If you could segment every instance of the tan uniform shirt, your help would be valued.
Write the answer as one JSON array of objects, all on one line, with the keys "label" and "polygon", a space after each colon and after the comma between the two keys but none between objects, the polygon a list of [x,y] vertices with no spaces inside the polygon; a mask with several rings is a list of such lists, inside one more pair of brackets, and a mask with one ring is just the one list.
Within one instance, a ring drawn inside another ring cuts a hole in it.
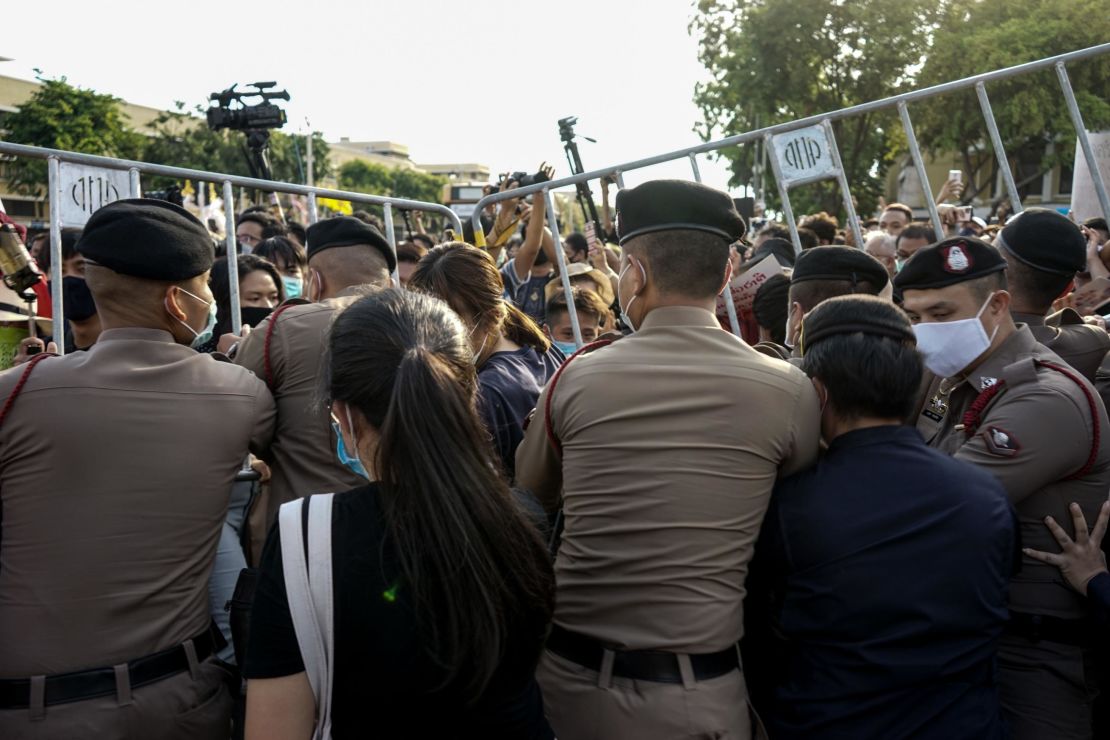
[{"label": "tan uniform shirt", "polygon": [[[1055,370],[1034,367],[1033,359],[1064,365],[1061,358],[1036,342],[1029,328],[1023,325],[966,378],[933,380],[916,424],[929,445],[989,470],[1003,483],[1018,514],[1023,546],[1056,553],[1060,548],[1043,522],[1048,514],[1071,531],[1068,504],[1078,502],[1091,523],[1110,490],[1110,426],[1104,406],[1089,382],[1080,377],[1083,387]],[[1023,557],[1022,568],[1011,583],[1010,606],[1015,611],[1074,619],[1086,613],[1082,597],[1070,588],[1056,567]],[[1004,380],[1003,389],[984,410],[977,430],[969,439],[962,427],[964,415],[982,390]],[[1095,402],[1101,436],[1094,468],[1077,480],[1067,480],[1085,465],[1092,449],[1093,423],[1086,388]]]},{"label": "tan uniform shirt", "polygon": [[[0,535],[0,678],[23,678],[115,665],[163,650],[201,633],[209,623],[207,585],[233,482],[249,450],[263,453],[272,436],[276,407],[262,382],[242,369],[175,343],[168,332],[139,328],[106,330],[90,350],[38,363],[0,429],[0,498],[4,510]],[[25,368],[16,367],[0,375],[0,399],[7,399]]]},{"label": "tan uniform shirt", "polygon": [[535,492],[549,510],[556,509],[562,488],[565,529],[555,566],[557,583],[556,623],[621,648],[700,653],[724,650],[742,636],[744,582],[754,546],[776,477],[805,468],[817,458],[820,408],[812,384],[799,369],[760,354],[720,327],[712,313],[697,308],[669,307],[652,310],[638,333],[573,361],[559,379],[552,405],[553,425],[563,447],[562,461],[546,438],[544,409],[550,385],[540,397],[536,414],[517,453],[517,485]]},{"label": "tan uniform shirt", "polygon": [[[331,324],[338,312],[358,300],[360,294],[339,297],[312,304],[292,306],[279,315],[271,338],[270,359],[273,382],[272,390],[278,407],[278,421],[269,459],[272,475],[270,482],[270,498],[266,521],[272,523],[281,504],[316,492],[343,492],[366,483],[339,462],[336,455],[336,438],[332,431],[330,413],[323,401],[327,390],[323,385],[328,335]],[[269,317],[240,343],[234,361],[265,380],[265,338],[271,323]]]},{"label": "tan uniform shirt", "polygon": [[1085,323],[1080,315],[1071,309],[1066,309],[1046,317],[1033,314],[1013,313],[1014,321],[1028,325],[1036,341],[1051,350],[1093,383],[1096,373],[1110,349],[1110,335],[1103,329]]}]

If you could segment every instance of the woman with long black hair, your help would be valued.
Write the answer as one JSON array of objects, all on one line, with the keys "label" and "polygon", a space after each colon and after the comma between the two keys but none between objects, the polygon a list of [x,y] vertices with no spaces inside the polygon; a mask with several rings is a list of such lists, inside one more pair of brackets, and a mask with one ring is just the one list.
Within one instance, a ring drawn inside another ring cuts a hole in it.
[{"label": "woman with long black hair", "polygon": [[[334,675],[330,716],[333,737],[474,737],[551,738],[534,675],[553,607],[553,574],[543,542],[513,503],[508,487],[497,471],[475,406],[477,382],[468,330],[444,302],[426,295],[388,289],[360,300],[341,313],[332,328],[327,391],[339,434],[338,456],[369,479],[366,486],[334,496],[332,508],[332,548],[334,608]],[[293,625],[284,579],[279,528],[267,540],[253,613],[244,675],[248,678],[247,740],[304,740],[311,737],[317,710]]]}]

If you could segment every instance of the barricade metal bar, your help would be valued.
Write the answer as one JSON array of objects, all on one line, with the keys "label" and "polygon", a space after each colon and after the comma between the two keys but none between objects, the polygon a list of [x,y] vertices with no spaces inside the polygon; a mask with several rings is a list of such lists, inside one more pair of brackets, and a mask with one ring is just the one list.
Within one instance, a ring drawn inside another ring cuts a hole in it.
[{"label": "barricade metal bar", "polygon": [[855,209],[846,175],[831,121],[826,119],[823,123],[830,149],[830,154],[837,172],[836,176],[842,196],[843,203],[856,244],[856,248],[863,250],[864,246],[859,221]]},{"label": "barricade metal bar", "polygon": [[225,238],[231,311],[231,332],[240,335],[242,326],[239,289],[238,265],[237,261],[238,253],[236,233],[235,214],[234,209],[226,207],[226,203],[232,203],[234,195],[233,186],[230,180],[223,180],[223,190],[225,205]]},{"label": "barricade metal bar", "polygon": [[1106,186],[1093,151],[1064,63],[1061,61],[1056,63],[1056,72],[1067,104],[1068,110],[1087,164],[1096,192],[1104,218],[1110,223],[1110,197],[1108,197]]},{"label": "barricade metal bar", "polygon": [[897,104],[902,124],[907,137],[908,144],[920,184],[923,190],[926,203],[935,234],[940,238],[943,233],[943,227],[929,183],[925,166],[908,111],[908,105],[904,100]]},{"label": "barricade metal bar", "polygon": [[130,195],[131,198],[140,198],[142,193],[141,188],[141,180],[139,171],[132,167],[129,171]]},{"label": "barricade metal bar", "polygon": [[[771,156],[770,161],[782,203],[782,208],[796,253],[798,255],[802,251],[800,239],[788,193],[789,187],[785,183],[777,156]],[[772,141],[773,134],[769,133],[765,135],[765,146],[769,148],[773,146]]]},{"label": "barricade metal bar", "polygon": [[[392,250],[396,253],[396,246],[395,229],[391,205],[387,203],[383,205],[383,218],[386,232],[385,236]],[[398,268],[395,267],[392,273],[395,288],[400,286]]]},{"label": "barricade metal bar", "polygon": [[[62,161],[119,170],[135,169],[144,174],[183,179],[231,182],[236,187],[300,195],[317,195],[338,200],[377,205],[391,204],[396,207],[437,213],[446,217],[461,232],[461,222],[455,212],[441,204],[338,190],[210,172],[59,150],[0,141],[0,154],[41,159],[46,159],[52,156]],[[230,200],[231,208],[236,211],[234,200]]]},{"label": "barricade metal bar", "polygon": [[694,179],[696,182],[701,183],[702,179],[695,152],[688,155],[690,161],[693,173]]},{"label": "barricade metal bar", "polygon": [[[1020,213],[1023,209],[1016,185],[989,100],[984,83],[980,82],[975,85],[976,91],[999,167],[1002,174],[1014,214]],[[942,237],[943,232],[937,236]]]},{"label": "barricade metal bar", "polygon": [[50,246],[51,255],[50,280],[55,289],[51,291],[52,325],[53,340],[59,355],[65,355],[65,327],[63,291],[56,288],[63,285],[63,265],[61,235],[61,218],[62,186],[60,174],[60,163],[57,157],[49,157],[48,162],[48,191]]},{"label": "barricade metal bar", "polygon": [[741,330],[734,298],[731,288],[731,280],[726,285],[722,294],[725,304],[732,332],[737,336],[742,338]]},{"label": "barricade metal bar", "polygon": [[560,236],[554,206],[554,199],[549,188],[542,191],[547,213],[547,219],[554,243],[559,273],[567,303],[568,313],[571,320],[573,335],[576,346],[581,348],[584,344],[578,315],[574,300],[573,291],[567,269],[567,263]]},{"label": "barricade metal bar", "polygon": [[318,220],[318,210],[316,193],[313,192],[308,194],[308,208],[310,225],[316,223]]},{"label": "barricade metal bar", "polygon": [[608,167],[513,190],[509,193],[492,193],[482,198],[476,205],[475,214],[480,214],[484,207],[511,197],[522,197],[547,188],[556,189],[595,179],[610,173],[615,173],[619,186],[623,188],[623,172],[644,168],[696,154],[705,153],[763,138],[770,134],[781,133],[821,123],[824,119],[837,120],[894,106],[901,102],[910,102],[975,86],[977,83],[1007,78],[1050,67],[1059,62],[1067,62],[1110,53],[1110,42],[1079,50],[928,87],[826,113],[820,113],[804,118],[756,129],[714,141]]},{"label": "barricade metal bar", "polygon": [[[618,188],[622,190],[625,189],[624,179],[622,171],[618,170],[613,173],[613,175]],[[588,179],[593,179],[591,178],[585,178]]]}]

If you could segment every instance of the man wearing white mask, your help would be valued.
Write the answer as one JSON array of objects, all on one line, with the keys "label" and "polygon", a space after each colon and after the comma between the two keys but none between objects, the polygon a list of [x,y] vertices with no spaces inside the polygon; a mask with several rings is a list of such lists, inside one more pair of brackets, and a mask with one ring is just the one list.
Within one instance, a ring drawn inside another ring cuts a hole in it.
[{"label": "man wearing white mask", "polygon": [[[929,445],[989,470],[1002,482],[1018,513],[1025,546],[1055,552],[1059,548],[1042,525],[1046,515],[1067,523],[1069,502],[1078,502],[1092,523],[1110,487],[1110,434],[1105,407],[1090,383],[1045,346],[1038,344],[1027,325],[1016,325],[1011,315],[1004,257],[990,245],[972,237],[956,237],[919,250],[895,278],[927,367],[937,376],[928,391],[916,423]],[[1016,740],[1091,738],[1091,634],[1083,601],[1050,566],[1026,557],[1010,588],[1011,620],[999,646],[999,684],[1002,702]]]}]

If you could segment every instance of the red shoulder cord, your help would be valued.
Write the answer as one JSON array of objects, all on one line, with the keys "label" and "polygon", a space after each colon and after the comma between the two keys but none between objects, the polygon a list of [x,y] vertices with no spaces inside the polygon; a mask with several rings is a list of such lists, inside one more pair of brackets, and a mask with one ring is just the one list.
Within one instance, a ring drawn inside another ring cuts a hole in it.
[{"label": "red shoulder cord", "polygon": [[581,355],[587,354],[610,344],[615,340],[609,339],[604,339],[583,346],[566,359],[551,379],[547,392],[547,396],[545,404],[545,429],[549,443],[561,460],[562,454],[562,444],[555,433],[551,414],[552,406],[552,401],[557,384],[563,372],[572,360]]},{"label": "red shoulder cord", "polygon": [[16,400],[29,378],[32,371],[37,364],[48,357],[57,356],[53,353],[41,353],[33,357],[27,362],[24,370],[9,396],[0,412],[0,426],[2,426],[3,422],[13,406]]},{"label": "red shoulder cord", "polygon": [[286,303],[278,308],[271,314],[264,341],[263,353],[265,380],[267,385],[271,392],[275,391],[271,360],[271,343],[278,319],[283,312],[294,305],[303,305]]},{"label": "red shoulder cord", "polygon": [[[1092,419],[1093,432],[1091,449],[1084,467],[1063,480],[1075,480],[1085,475],[1094,467],[1100,447],[1101,431],[1097,405],[1092,392],[1071,369],[1053,363],[1034,360],[1035,366],[1050,369],[1060,373],[1067,377],[1080,387],[1087,399]],[[1000,379],[996,384],[982,391],[964,414],[962,421],[966,438],[973,436],[977,431],[981,423],[984,410],[999,393],[1003,389],[1004,381]]]}]

